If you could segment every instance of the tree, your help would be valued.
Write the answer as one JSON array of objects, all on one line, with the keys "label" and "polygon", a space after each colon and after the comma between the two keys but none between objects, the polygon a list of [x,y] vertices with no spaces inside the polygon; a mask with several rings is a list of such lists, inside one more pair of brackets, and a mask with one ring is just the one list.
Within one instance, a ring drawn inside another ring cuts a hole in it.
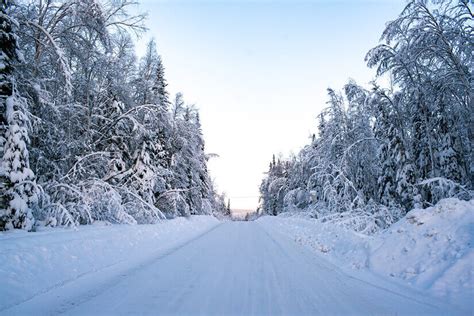
[{"label": "tree", "polygon": [[229,198],[227,201],[226,211],[226,215],[230,216],[231,215],[231,211],[230,200]]},{"label": "tree", "polygon": [[[1,189],[7,191],[9,195],[1,195],[2,226],[6,224],[7,205],[21,196],[40,223],[51,225],[66,225],[89,224],[98,219],[115,223],[152,223],[167,217],[213,212],[217,199],[207,169],[207,159],[198,114],[193,108],[185,106],[181,96],[177,97],[176,107],[171,112],[163,63],[157,51],[155,42],[151,41],[144,57],[138,61],[134,52],[133,37],[145,30],[142,14],[130,15],[127,8],[136,3],[132,0],[110,1],[85,0],[23,2],[9,8],[6,15],[7,1],[2,2],[2,28],[8,31],[2,33],[2,53],[2,92],[0,136],[2,163]],[[45,189],[37,206],[32,195],[35,179]],[[23,62],[16,69],[16,46],[7,41],[14,39],[22,48]],[[15,19],[18,23],[13,36],[8,33]],[[23,203],[21,210],[29,214]],[[28,159],[37,177],[30,170]],[[16,178],[9,178],[15,172]]]},{"label": "tree", "polygon": [[18,228],[31,230],[34,223],[32,208],[37,199],[37,190],[34,173],[29,167],[29,156],[27,145],[29,141],[28,134],[28,119],[25,99],[19,96],[16,88],[15,75],[15,63],[19,62],[20,53],[14,28],[18,26],[16,21],[9,16],[10,1],[2,0],[0,4],[0,42],[1,46],[0,63],[0,104],[2,112],[2,139],[1,144],[3,157],[0,168],[0,178],[3,182],[0,187],[6,193],[4,200],[0,206],[0,230]]},{"label": "tree", "polygon": [[328,105],[318,116],[318,137],[313,136],[310,144],[304,147],[296,157],[285,161],[284,167],[273,159],[260,187],[262,212],[275,215],[285,211],[305,211],[322,220],[342,222],[354,229],[370,233],[391,224],[414,206],[430,205],[446,197],[454,196],[468,198],[472,197],[473,183],[472,145],[473,140],[472,81],[474,36],[472,25],[472,3],[468,1],[445,1],[411,0],[396,20],[388,23],[382,35],[382,43],[369,51],[366,56],[367,66],[376,68],[377,77],[385,75],[392,80],[389,89],[381,87],[374,81],[372,90],[368,91],[351,80],[345,85],[343,94],[328,88]]},{"label": "tree", "polygon": [[[472,48],[474,44],[472,33],[472,5],[467,1],[434,1],[412,0],[407,5],[398,18],[388,24],[381,37],[385,42],[369,51],[366,58],[369,67],[377,67],[377,76],[389,72],[400,92],[402,103],[400,112],[405,113],[408,120],[407,133],[410,137],[406,152],[412,154],[414,172],[419,180],[441,177],[453,180],[472,188],[472,173],[468,176],[472,160],[473,123],[472,103],[472,67],[468,67],[473,63]],[[433,187],[423,187],[421,194],[427,203],[436,202],[441,197],[432,191]],[[456,174],[451,173],[453,169],[457,170]],[[447,152],[450,158],[445,159]]]}]

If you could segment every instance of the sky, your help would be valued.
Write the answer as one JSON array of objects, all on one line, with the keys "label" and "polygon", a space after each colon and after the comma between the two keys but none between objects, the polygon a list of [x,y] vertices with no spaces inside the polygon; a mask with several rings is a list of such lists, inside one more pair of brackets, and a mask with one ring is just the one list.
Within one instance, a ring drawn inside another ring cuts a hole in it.
[{"label": "sky", "polygon": [[310,136],[316,132],[316,116],[326,105],[328,87],[338,90],[351,78],[366,86],[376,73],[365,65],[364,58],[368,50],[378,44],[386,22],[395,18],[404,7],[405,0],[338,0],[292,1],[288,0],[232,1],[163,1],[141,0],[139,10],[148,14],[147,26],[150,30],[137,41],[137,51],[140,56],[149,38],[154,38],[165,67],[170,95],[182,92],[187,103],[194,104],[199,108],[207,152],[220,155],[209,160],[209,169],[219,192],[225,192],[230,199],[232,209],[256,210],[258,203],[258,189],[273,154],[287,156],[298,151],[309,142]]}]

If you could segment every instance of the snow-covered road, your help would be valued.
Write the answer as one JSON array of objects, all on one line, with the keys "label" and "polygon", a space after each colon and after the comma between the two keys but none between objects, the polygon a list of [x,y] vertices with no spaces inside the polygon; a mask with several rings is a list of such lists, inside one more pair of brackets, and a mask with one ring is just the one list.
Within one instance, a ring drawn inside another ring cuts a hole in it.
[{"label": "snow-covered road", "polygon": [[149,314],[161,315],[172,314],[185,315],[205,314],[228,315],[232,314],[249,315],[256,314],[277,315],[332,314],[389,315],[454,313],[448,307],[439,305],[430,298],[410,290],[379,282],[367,282],[341,272],[338,268],[284,236],[275,231],[267,230],[257,222],[225,222],[174,248],[155,255],[133,265],[116,264],[78,278],[73,281],[49,290],[7,310],[3,310],[0,314],[32,314],[39,315],[51,314],[86,315]]}]

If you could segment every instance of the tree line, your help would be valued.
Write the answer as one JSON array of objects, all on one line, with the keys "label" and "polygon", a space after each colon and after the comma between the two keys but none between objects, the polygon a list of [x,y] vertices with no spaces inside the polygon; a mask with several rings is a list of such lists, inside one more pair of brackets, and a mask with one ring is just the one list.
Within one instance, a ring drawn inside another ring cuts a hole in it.
[{"label": "tree line", "polygon": [[198,108],[185,103],[182,94],[169,98],[163,63],[153,39],[148,43],[144,57],[135,56],[134,39],[145,31],[145,15],[130,15],[130,8],[137,4],[132,0],[105,1],[89,0],[52,0],[22,1],[0,0],[0,154],[3,158],[0,165],[0,230],[18,228],[30,230],[37,225],[68,225],[89,224],[97,220],[119,223],[153,223],[162,219],[195,214],[222,214],[227,212],[224,197],[216,193],[207,169],[208,156],[205,150]]},{"label": "tree line", "polygon": [[389,79],[390,83],[386,88],[374,81],[368,89],[351,80],[339,91],[328,89],[327,107],[317,116],[318,135],[295,156],[285,159],[273,158],[260,188],[262,213],[275,215],[287,211],[304,211],[324,221],[336,221],[358,231],[370,233],[390,225],[412,208],[431,205],[445,197],[473,198],[474,162],[472,145],[474,140],[473,68],[474,64],[474,19],[472,2],[467,0],[445,1],[411,0],[398,17],[386,25],[381,37],[381,43],[368,52],[365,59],[369,67],[376,69],[376,76]]}]

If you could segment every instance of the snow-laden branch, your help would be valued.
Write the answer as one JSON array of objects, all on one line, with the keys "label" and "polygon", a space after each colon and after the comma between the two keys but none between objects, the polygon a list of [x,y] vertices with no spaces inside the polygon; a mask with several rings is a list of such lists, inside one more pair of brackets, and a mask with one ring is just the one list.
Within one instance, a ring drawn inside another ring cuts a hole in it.
[{"label": "snow-laden branch", "polygon": [[70,175],[75,174],[78,165],[84,160],[91,157],[96,156],[105,156],[109,157],[110,156],[110,152],[107,152],[102,151],[98,152],[94,152],[86,155],[79,158],[70,169],[61,179],[62,180],[63,180],[69,177]]},{"label": "snow-laden branch", "polygon": [[40,25],[30,20],[26,20],[25,24],[33,26],[39,30],[44,34],[51,44],[58,58],[59,63],[65,79],[65,85],[67,94],[70,96],[73,88],[72,83],[72,79],[71,70],[62,50],[56,43],[56,42],[50,33],[44,28]]}]

